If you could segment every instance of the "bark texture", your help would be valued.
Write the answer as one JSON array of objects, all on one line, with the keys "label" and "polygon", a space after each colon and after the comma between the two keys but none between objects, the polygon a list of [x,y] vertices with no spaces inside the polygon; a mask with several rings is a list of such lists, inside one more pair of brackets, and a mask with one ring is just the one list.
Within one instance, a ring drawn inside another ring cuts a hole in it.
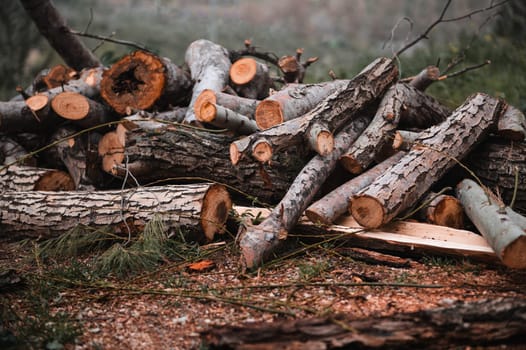
[{"label": "bark texture", "polygon": [[513,106],[509,105],[508,106],[505,113],[500,117],[498,124],[498,134],[503,137],[509,140],[518,141],[526,141],[526,119],[523,113],[518,109]]},{"label": "bark texture", "polygon": [[35,190],[44,191],[70,191],[76,189],[72,178],[66,173],[62,171],[53,169],[47,169],[25,166],[11,166],[0,171],[0,192],[19,191],[31,191]]},{"label": "bark texture", "polygon": [[32,19],[41,33],[55,50],[62,58],[66,64],[76,70],[80,70],[84,68],[95,67],[102,65],[97,57],[86,47],[78,37],[72,34],[64,19],[53,4],[51,0],[20,0],[26,11]]},{"label": "bark texture", "polygon": [[201,103],[200,111],[196,115],[197,120],[201,122],[205,122],[217,127],[227,129],[243,135],[254,133],[259,130],[254,120],[219,105],[209,102]]},{"label": "bark texture", "polygon": [[3,237],[12,238],[23,236],[36,237],[52,237],[63,233],[79,225],[94,227],[115,226],[116,233],[120,230],[127,233],[122,221],[126,220],[129,226],[141,226],[150,220],[155,213],[161,214],[160,218],[168,229],[182,228],[194,232],[203,230],[207,237],[213,237],[214,234],[223,230],[231,205],[230,197],[223,186],[212,184],[195,184],[191,185],[168,186],[107,191],[44,192],[40,191],[22,192],[5,192],[0,195],[0,232]]},{"label": "bark texture", "polygon": [[431,309],[410,313],[405,313],[388,316],[357,319],[349,317],[344,314],[321,318],[290,320],[271,323],[262,323],[215,327],[202,333],[202,337],[210,349],[262,350],[285,349],[323,350],[328,349],[438,349],[471,347],[474,343],[478,346],[501,346],[525,345],[526,341],[523,335],[526,331],[526,303],[525,299],[507,298],[500,298],[468,303],[458,303],[448,307]]},{"label": "bark texture", "polygon": [[197,113],[200,109],[202,104],[208,102],[216,104],[229,109],[235,112],[245,116],[251,119],[254,119],[254,115],[256,108],[260,101],[252,99],[245,98],[233,95],[228,94],[223,92],[214,91],[209,89],[205,89],[200,93],[195,102],[194,107],[194,113]]},{"label": "bark texture", "polygon": [[480,93],[472,96],[449,117],[446,121],[423,132],[417,142],[403,158],[351,200],[351,211],[353,216],[359,224],[367,228],[376,228],[390,221],[400,213],[415,204],[417,200],[423,196],[434,182],[441,178],[445,173],[449,169],[473,149],[476,144],[483,140],[495,125],[503,107],[502,103],[496,99],[484,94]]},{"label": "bark texture", "polygon": [[336,165],[340,156],[352,143],[365,128],[370,119],[362,117],[355,120],[340,132],[336,137],[334,151],[325,157],[318,155],[308,162],[295,179],[282,199],[275,207],[271,213],[263,222],[256,226],[240,227],[240,233],[241,263],[244,268],[252,269],[258,266],[286,239],[289,232],[297,222],[303,212],[307,207],[330,174]]},{"label": "bark texture", "polygon": [[507,266],[513,268],[526,269],[526,232],[524,227],[521,227],[520,222],[515,222],[507,213],[504,205],[492,199],[493,193],[486,191],[472,180],[466,179],[459,183],[457,187],[457,195],[463,206],[468,216],[480,232],[486,239],[502,262]]}]

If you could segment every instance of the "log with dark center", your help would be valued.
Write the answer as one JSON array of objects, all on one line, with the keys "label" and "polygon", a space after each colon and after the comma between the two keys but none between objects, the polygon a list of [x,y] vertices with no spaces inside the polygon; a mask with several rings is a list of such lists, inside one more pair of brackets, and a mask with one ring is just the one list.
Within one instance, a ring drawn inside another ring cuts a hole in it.
[{"label": "log with dark center", "polygon": [[207,239],[212,239],[216,233],[222,232],[232,204],[229,194],[223,186],[215,184],[193,184],[179,186],[169,185],[160,187],[136,188],[125,190],[100,191],[46,192],[41,191],[7,192],[0,193],[0,233],[2,237],[12,239],[28,236],[33,237],[50,237],[59,235],[79,225],[95,228],[114,226],[114,232],[127,234],[125,221],[129,228],[144,226],[157,213],[167,229],[186,229],[194,233],[195,239],[204,233]]},{"label": "log with dark center", "polygon": [[175,105],[185,103],[188,99],[192,85],[189,74],[166,58],[159,57],[145,51],[136,51],[122,58],[111,66],[108,70],[104,71],[100,89],[102,98],[119,114],[129,114],[129,110],[146,110],[151,108],[155,105],[165,108],[168,104]]},{"label": "log with dark center", "polygon": [[203,340],[209,349],[263,350],[286,349],[318,350],[323,349],[433,349],[468,348],[474,344],[481,346],[522,348],[526,343],[524,336],[526,329],[525,317],[526,313],[526,299],[509,297],[473,302],[460,302],[450,306],[388,316],[375,316],[358,319],[342,314],[318,318],[279,321],[271,323],[255,323],[213,327],[201,333]]},{"label": "log with dark center", "polygon": [[475,145],[483,140],[486,136],[495,126],[503,107],[503,103],[487,95],[480,93],[472,96],[445,121],[421,133],[417,142],[405,156],[371,184],[351,199],[351,211],[353,216],[359,224],[367,228],[376,228],[390,221],[400,213],[415,204],[418,199],[422,197],[432,184],[441,178],[447,171],[472,150]]},{"label": "log with dark center", "polygon": [[[268,148],[272,149],[272,154],[297,144],[301,147],[308,148],[307,144],[312,143],[307,140],[314,135],[308,133],[310,129],[319,124],[327,125],[331,132],[337,131],[355,117],[359,111],[363,110],[384,93],[387,88],[396,80],[398,71],[392,60],[385,58],[381,58],[376,60],[349,82],[345,89],[335,92],[302,117],[293,119],[263,131],[251,135],[244,139],[234,142],[230,148],[231,160],[249,159],[254,152],[253,145],[262,141],[268,144]],[[322,146],[321,150],[328,150]],[[326,137],[322,133],[321,137]]]},{"label": "log with dark center", "polygon": [[317,155],[307,163],[290,186],[283,198],[275,207],[269,216],[257,226],[248,226],[240,228],[241,263],[244,268],[252,269],[258,266],[286,240],[289,232],[297,222],[301,215],[335,167],[341,154],[345,151],[365,128],[369,121],[368,117],[359,117],[353,121],[336,136],[334,150],[326,156]]}]

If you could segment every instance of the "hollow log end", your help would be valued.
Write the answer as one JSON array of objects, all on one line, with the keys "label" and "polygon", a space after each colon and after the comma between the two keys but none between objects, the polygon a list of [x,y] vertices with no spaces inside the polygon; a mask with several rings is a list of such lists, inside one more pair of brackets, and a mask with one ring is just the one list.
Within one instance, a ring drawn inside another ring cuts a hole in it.
[{"label": "hollow log end", "polygon": [[33,190],[38,191],[71,191],[75,190],[75,185],[74,181],[71,176],[67,173],[63,171],[57,170],[52,170],[42,175],[35,183]]},{"label": "hollow log end", "polygon": [[197,115],[200,113],[201,106],[205,103],[208,102],[215,104],[217,104],[217,100],[216,93],[214,90],[209,89],[205,89],[199,94],[194,103],[194,114]]},{"label": "hollow log end", "polygon": [[197,120],[201,122],[211,122],[216,118],[217,110],[216,105],[208,101],[202,103],[198,112],[195,113],[196,117]]},{"label": "hollow log end", "polygon": [[115,173],[115,166],[121,164],[124,160],[124,145],[122,141],[122,137],[118,133],[114,132],[109,132],[103,136],[99,142],[98,147],[98,152],[102,159],[102,166],[103,170],[109,173]]},{"label": "hollow log end", "polygon": [[45,94],[35,94],[25,100],[26,105],[33,111],[39,111],[45,107],[46,107],[49,101],[49,97]]},{"label": "hollow log end", "polygon": [[362,226],[366,228],[371,229],[377,228],[384,224],[385,210],[383,206],[376,198],[366,195],[358,195],[351,198],[350,205],[350,212],[356,221]]},{"label": "hollow log end", "polygon": [[505,248],[502,253],[501,256],[502,261],[507,267],[521,269],[526,269],[526,231],[525,234],[519,237]]},{"label": "hollow log end", "polygon": [[200,222],[201,220],[201,226],[208,241],[213,240],[215,234],[218,233],[220,234],[224,232],[226,222],[228,218],[230,210],[232,209],[232,201],[228,192],[225,186],[217,184],[213,184],[208,190],[203,200],[201,215]]},{"label": "hollow log end", "polygon": [[113,64],[108,70],[104,71],[101,83],[101,96],[118,114],[126,114],[127,109],[132,108],[132,109],[143,110],[152,107],[161,96],[164,90],[166,83],[165,68],[161,59],[150,53],[142,51],[136,51]]},{"label": "hollow log end", "polygon": [[257,63],[255,59],[249,57],[245,57],[240,59],[233,63],[230,69],[230,78],[232,82],[238,85],[244,85],[248,83],[253,80],[256,75],[257,71]]},{"label": "hollow log end", "polygon": [[361,164],[352,156],[348,154],[346,155],[345,155],[340,158],[340,162],[343,167],[352,174],[361,174],[364,170]]},{"label": "hollow log end", "polygon": [[265,100],[260,102],[256,108],[255,117],[256,123],[260,130],[264,130],[284,122],[284,118],[281,105],[278,101],[270,100]]},{"label": "hollow log end", "polygon": [[57,114],[63,118],[71,120],[80,120],[84,118],[88,115],[90,108],[89,103],[85,96],[75,92],[62,92],[53,98],[51,102],[51,107]]},{"label": "hollow log end", "polygon": [[260,141],[254,144],[252,152],[253,157],[260,162],[263,163],[269,162],[271,160],[273,152],[272,147],[267,141],[263,140]]}]

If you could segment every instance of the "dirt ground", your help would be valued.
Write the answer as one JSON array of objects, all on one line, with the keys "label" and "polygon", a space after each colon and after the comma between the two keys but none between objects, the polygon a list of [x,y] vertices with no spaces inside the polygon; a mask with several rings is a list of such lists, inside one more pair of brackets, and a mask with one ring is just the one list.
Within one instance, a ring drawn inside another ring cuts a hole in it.
[{"label": "dirt ground", "polygon": [[[253,274],[240,274],[237,263],[238,256],[233,243],[218,244],[205,255],[215,266],[204,270],[193,272],[186,262],[165,262],[152,271],[121,279],[109,276],[93,278],[89,274],[89,265],[83,265],[72,260],[60,263],[27,261],[32,248],[18,249],[5,242],[0,245],[0,267],[4,271],[0,299],[2,307],[1,340],[6,348],[16,348],[14,338],[19,341],[42,335],[31,344],[59,350],[63,344],[66,349],[206,349],[200,333],[214,326],[310,317],[344,312],[356,318],[400,313],[451,305],[458,301],[470,301],[509,296],[525,299],[526,272],[507,269],[501,266],[490,266],[465,260],[440,257],[424,257],[417,259],[396,259],[401,267],[388,266],[380,261],[366,262],[347,247],[321,245],[298,254],[276,260]],[[27,348],[27,343],[19,344],[19,348]]]}]

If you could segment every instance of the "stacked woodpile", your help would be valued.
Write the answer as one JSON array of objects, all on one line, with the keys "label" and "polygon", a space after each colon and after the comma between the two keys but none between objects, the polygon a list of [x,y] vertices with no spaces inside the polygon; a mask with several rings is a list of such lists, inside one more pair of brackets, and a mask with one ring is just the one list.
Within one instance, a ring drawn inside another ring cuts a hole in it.
[{"label": "stacked woodpile", "polygon": [[[522,209],[526,208],[525,116],[504,101],[482,93],[474,94],[453,111],[425,93],[425,89],[441,76],[435,66],[410,79],[398,81],[399,72],[393,59],[378,58],[350,80],[334,80],[313,84],[303,84],[306,70],[317,58],[302,61],[302,50],[280,59],[256,51],[249,42],[243,50],[232,51],[206,40],[197,40],[188,47],[183,66],[145,51],[134,51],[109,67],[97,67],[76,71],[63,65],[41,73],[32,85],[10,101],[0,102],[0,159],[4,164],[0,172],[0,230],[4,236],[47,236],[60,234],[77,225],[102,226],[113,225],[120,231],[123,224],[139,229],[153,213],[160,213],[166,225],[190,227],[210,241],[223,230],[234,200],[271,204],[275,207],[260,225],[243,225],[238,233],[243,265],[249,269],[257,266],[281,245],[303,214],[317,224],[328,225],[349,212],[362,227],[373,230],[418,207],[421,216],[430,223],[460,228],[464,222],[462,206],[507,266],[525,267],[525,218],[502,203],[502,199]],[[456,199],[453,192],[439,193],[436,184],[453,186],[462,180],[451,171],[460,169],[459,163],[482,183],[461,181]],[[499,197],[491,197],[481,183],[490,188],[500,187]]]}]

